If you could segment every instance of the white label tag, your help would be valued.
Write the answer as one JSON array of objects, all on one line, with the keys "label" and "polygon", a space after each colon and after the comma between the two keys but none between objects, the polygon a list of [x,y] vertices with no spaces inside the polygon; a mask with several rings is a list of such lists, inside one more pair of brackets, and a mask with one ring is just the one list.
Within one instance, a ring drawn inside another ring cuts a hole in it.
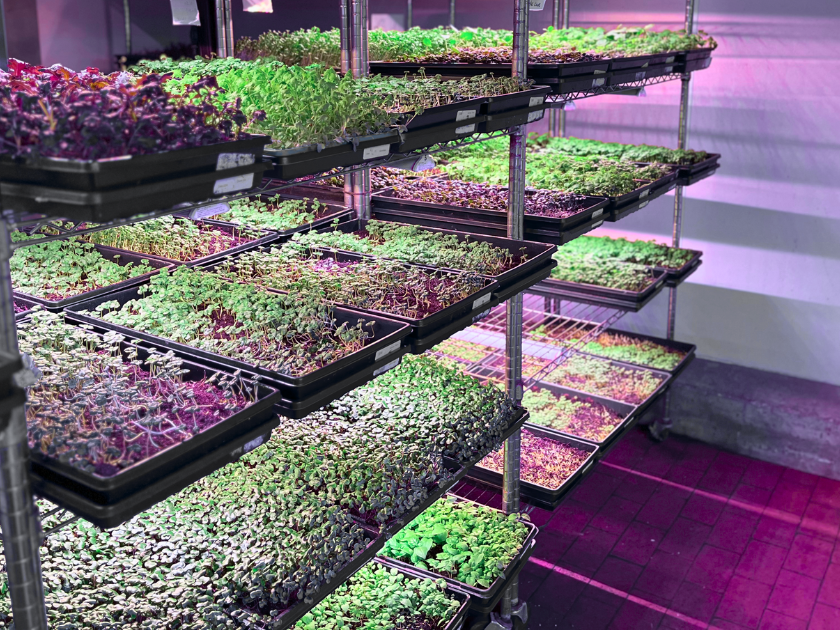
[{"label": "white label tag", "polygon": [[650,192],[650,189],[648,189],[641,192],[639,198],[642,199],[643,199],[649,196]]},{"label": "white label tag", "polygon": [[537,110],[539,111],[530,112],[528,116],[527,121],[529,123],[539,120],[543,117],[545,110]]},{"label": "white label tag", "polygon": [[646,201],[640,204],[638,209],[642,209],[646,207],[650,202],[648,201]]},{"label": "white label tag", "polygon": [[398,350],[401,346],[401,341],[397,341],[377,351],[375,355],[375,361],[379,361],[381,359]]},{"label": "white label tag", "polygon": [[220,203],[209,206],[195,209],[190,212],[189,217],[191,219],[197,220],[215,216],[229,212],[231,207],[226,203]]},{"label": "white label tag", "polygon": [[605,74],[606,72],[606,70],[597,69],[593,71],[593,74]]},{"label": "white label tag", "polygon": [[595,229],[603,225],[604,221],[603,220],[593,224],[592,225],[590,229]]},{"label": "white label tag", "polygon": [[646,71],[640,71],[642,72],[637,72],[635,75],[635,80],[638,81],[644,80],[646,76]]},{"label": "white label tag", "polygon": [[593,80],[592,87],[593,88],[604,86],[606,79],[605,77],[602,78],[598,78]]},{"label": "white label tag", "polygon": [[460,122],[464,120],[474,119],[476,115],[476,110],[459,110],[456,115],[456,122]]},{"label": "white label tag", "polygon": [[712,61],[712,60],[711,56],[704,61],[703,67],[704,69],[709,67]]},{"label": "white label tag", "polygon": [[252,451],[258,447],[263,444],[264,436],[260,436],[244,444],[243,449],[244,453],[248,453]]},{"label": "white label tag", "polygon": [[640,67],[645,68],[649,67],[649,62],[650,61],[646,62]]},{"label": "white label tag", "polygon": [[544,96],[533,96],[535,97],[530,97],[529,102],[529,107],[533,107],[544,104]]},{"label": "white label tag", "polygon": [[472,124],[463,126],[456,128],[456,134],[474,133],[476,126],[475,122]]},{"label": "white label tag", "polygon": [[472,322],[473,324],[483,319],[489,315],[492,309],[488,309],[478,314],[473,317]]},{"label": "white label tag", "polygon": [[472,310],[475,310],[486,304],[490,301],[491,297],[491,293],[489,293],[474,301],[473,305]]},{"label": "white label tag", "polygon": [[376,377],[396,367],[400,364],[400,357],[375,370],[372,376]]},{"label": "white label tag", "polygon": [[592,216],[593,219],[598,217],[602,215],[604,213],[604,209],[602,208],[593,213]]},{"label": "white label tag", "polygon": [[544,5],[545,7],[546,0],[529,0],[529,11],[540,11],[544,10]]},{"label": "white label tag", "polygon": [[255,154],[225,153],[220,153],[217,159],[216,171],[227,170],[251,165],[255,163]]},{"label": "white label tag", "polygon": [[378,158],[387,156],[390,151],[390,144],[384,144],[386,145],[381,145],[364,149],[363,154],[363,159],[366,160]]},{"label": "white label tag", "polygon": [[670,56],[666,58],[665,63],[669,63],[668,64],[676,62],[675,61],[675,56]]},{"label": "white label tag", "polygon": [[250,188],[253,186],[254,178],[254,173],[253,173],[227,178],[219,180],[215,183],[213,191],[214,195],[216,195],[233,192]]}]

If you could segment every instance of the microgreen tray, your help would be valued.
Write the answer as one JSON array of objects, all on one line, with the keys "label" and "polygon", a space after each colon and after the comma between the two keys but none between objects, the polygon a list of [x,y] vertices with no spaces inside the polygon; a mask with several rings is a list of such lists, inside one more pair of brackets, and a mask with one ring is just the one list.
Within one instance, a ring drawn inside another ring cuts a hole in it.
[{"label": "microgreen tray", "polygon": [[478,126],[481,133],[491,133],[511,128],[516,126],[529,124],[541,120],[544,116],[546,109],[546,105],[537,105],[528,108],[500,113],[501,114],[491,114],[486,116],[486,121]]},{"label": "microgreen tray", "polygon": [[[508,250],[512,255],[522,253],[527,256],[526,260],[515,267],[498,275],[490,275],[486,276],[497,281],[499,285],[498,291],[503,291],[523,277],[529,275],[534,271],[547,265],[556,250],[556,246],[529,241],[509,239],[503,237],[491,236],[456,231],[449,229],[425,228],[430,232],[456,236],[461,242],[485,242],[496,247]],[[366,229],[367,221],[358,219],[336,225],[334,229],[346,233],[350,233]],[[423,225],[412,221],[400,221],[405,224]]]},{"label": "microgreen tray", "polygon": [[705,169],[686,174],[682,174],[682,171],[677,181],[677,185],[684,186],[690,186],[711,176],[717,172],[719,165],[716,163]]},{"label": "microgreen tray", "polygon": [[639,68],[631,68],[627,69],[610,71],[607,85],[614,86],[643,81],[647,78],[647,69]]},{"label": "microgreen tray", "polygon": [[[224,226],[231,228],[235,228],[255,230],[272,236],[257,242],[248,243],[252,247],[241,250],[230,250],[226,253],[235,254],[259,246],[275,242],[284,242],[289,240],[294,234],[306,232],[328,226],[336,220],[342,222],[350,219],[353,215],[353,211],[343,205],[327,204],[322,203],[323,209],[318,212],[314,221],[297,227],[282,231],[270,228],[258,228],[245,223],[240,224],[222,220],[210,219],[206,220],[207,225]],[[296,199],[302,199],[303,197],[288,195],[280,195],[281,200]],[[263,195],[259,198],[267,202],[275,195]]]},{"label": "microgreen tray", "polygon": [[565,77],[563,75],[556,80],[547,81],[555,94],[570,94],[580,92],[588,92],[602,88],[609,84],[611,72],[597,74]]},{"label": "microgreen tray", "polygon": [[[277,415],[272,408],[280,397],[276,391],[262,384],[246,380],[247,385],[254,388],[256,399],[244,409],[187,440],[163,450],[122,470],[114,476],[104,477],[89,473],[44,455],[37,449],[30,449],[33,473],[54,485],[59,485],[79,494],[95,503],[105,506],[112,505],[170,475],[177,474],[180,469],[209,452],[228,448],[231,443],[251,431],[260,428]],[[217,371],[195,362],[185,354],[175,352],[176,356],[183,359],[181,380],[188,382],[209,378]],[[138,349],[137,358],[144,361],[152,354],[163,354],[159,351],[153,352],[134,339],[128,338],[120,345],[124,361],[128,360],[125,352],[132,346]],[[243,392],[244,383],[239,384],[238,389]]]},{"label": "microgreen tray", "polygon": [[507,112],[518,111],[525,109],[534,108],[541,106],[545,106],[545,98],[551,91],[549,86],[536,85],[527,90],[496,96],[488,97],[482,112],[487,115],[499,115]]},{"label": "microgreen tray", "polygon": [[488,97],[477,97],[425,109],[421,114],[403,114],[404,126],[410,131],[415,131],[420,129],[454,123],[468,124],[478,117],[487,101]]},{"label": "microgreen tray", "polygon": [[676,178],[661,184],[659,179],[651,183],[651,187],[643,192],[636,200],[618,207],[614,207],[610,209],[606,219],[611,222],[617,222],[638,211],[647,207],[651,201],[664,195],[675,188],[677,184]]},{"label": "microgreen tray", "polygon": [[[520,479],[520,495],[533,505],[550,510],[556,508],[566,494],[571,490],[590,472],[598,458],[599,447],[594,444],[568,436],[561,436],[557,434],[550,434],[540,427],[528,426],[526,430],[538,437],[550,439],[590,453],[584,462],[565,480],[556,488],[549,488]],[[469,471],[467,477],[493,489],[501,489],[504,475],[477,465]]]},{"label": "microgreen tray", "polygon": [[299,147],[288,149],[266,149],[265,153],[271,160],[273,168],[266,176],[286,181],[310,175],[324,173],[334,168],[359,165],[365,162],[386,157],[392,152],[392,145],[398,141],[397,130],[358,138],[353,142],[345,142],[339,145],[325,148],[320,151],[314,146]]},{"label": "microgreen tray", "polygon": [[[384,564],[394,567],[409,574],[428,579],[444,579],[449,586],[470,596],[470,613],[485,614],[492,612],[501,599],[504,591],[510,580],[518,575],[531,555],[536,544],[536,539],[539,529],[529,521],[520,518],[519,520],[528,530],[528,534],[519,551],[488,588],[482,588],[475,586],[471,586],[454,578],[444,576],[429,570],[425,570],[403,561],[380,555],[377,559]],[[449,495],[459,503],[475,503],[454,495]]]},{"label": "microgreen tray", "polygon": [[33,161],[15,160],[6,156],[0,157],[0,180],[5,182],[91,192],[105,189],[130,186],[159,179],[170,179],[187,175],[220,171],[261,161],[264,148],[271,140],[266,136],[254,136],[247,139],[149,154],[86,161],[56,158],[41,158]]},{"label": "microgreen tray", "polygon": [[344,205],[344,189],[336,186],[323,185],[319,185],[315,183],[301,183],[284,189],[283,193],[288,195],[305,198],[316,199],[322,202]]},{"label": "microgreen tray", "polygon": [[155,259],[167,262],[174,266],[183,265],[190,267],[209,263],[265,245],[278,241],[278,233],[267,230],[254,228],[231,223],[209,220],[196,220],[199,227],[203,225],[230,234],[237,230],[256,232],[256,238],[231,248],[185,262],[160,256],[141,254],[132,251],[119,248],[111,248],[116,251],[129,253],[141,256],[147,256],[151,259]]},{"label": "microgreen tray", "polygon": [[[617,334],[644,341],[648,341],[685,354],[684,358],[672,369],[656,368],[642,364],[624,360],[618,362],[646,369],[654,369],[661,372],[667,372],[671,374],[672,378],[676,378],[693,360],[695,357],[697,346],[693,344],[660,338],[639,333],[613,329],[606,329],[607,333]],[[581,353],[585,354],[598,358],[604,358],[582,350]]]},{"label": "microgreen tray", "polygon": [[251,165],[214,172],[195,174],[169,179],[101,191],[89,192],[6,182],[0,182],[0,192],[4,209],[64,218],[79,222],[105,223],[112,220],[171,208],[182,203],[202,202],[212,198],[252,188],[261,182],[262,174],[271,164],[258,161]]},{"label": "microgreen tray", "polygon": [[478,132],[487,117],[482,115],[459,122],[452,122],[409,130],[400,134],[401,141],[393,153],[406,153],[438,144],[466,138]]},{"label": "microgreen tray", "polygon": [[666,277],[666,287],[671,288],[675,288],[684,282],[696,272],[702,264],[702,259],[698,258],[695,263],[688,266],[682,274],[677,276],[670,275]]},{"label": "microgreen tray", "polygon": [[325,366],[298,377],[283,374],[185,344],[105,321],[93,315],[80,313],[86,311],[95,312],[96,307],[104,302],[114,300],[122,305],[131,300],[143,299],[138,287],[96,298],[69,308],[75,319],[150,342],[156,346],[175,350],[225,368],[260,376],[262,381],[278,389],[286,399],[301,400],[316,394],[328,386],[338,383],[345,377],[356,374],[366,374],[369,379],[379,362],[397,358],[405,353],[405,339],[412,332],[409,326],[391,319],[362,313],[354,310],[336,307],[333,312],[333,320],[339,325],[345,322],[354,327],[358,321],[375,322],[371,329],[374,336],[365,347]]},{"label": "microgreen tray", "polygon": [[21,311],[15,313],[16,319],[24,318],[35,306],[39,306],[33,301],[25,298],[20,295],[14,295],[13,298],[16,306],[25,307],[26,310]]},{"label": "microgreen tray", "polygon": [[646,55],[627,57],[618,57],[611,59],[610,66],[611,71],[639,68],[646,68],[660,64],[672,64],[676,62],[678,53],[674,52],[658,53]]},{"label": "microgreen tray", "polygon": [[142,284],[162,269],[170,269],[175,266],[169,261],[153,256],[146,255],[99,245],[94,245],[94,249],[100,253],[103,258],[117,263],[122,266],[131,263],[137,265],[143,260],[147,261],[148,266],[153,267],[155,271],[150,272],[123,280],[117,283],[58,300],[49,300],[14,290],[15,299],[24,299],[31,303],[38,304],[49,310],[57,311],[62,310],[70,306],[108,294]]}]

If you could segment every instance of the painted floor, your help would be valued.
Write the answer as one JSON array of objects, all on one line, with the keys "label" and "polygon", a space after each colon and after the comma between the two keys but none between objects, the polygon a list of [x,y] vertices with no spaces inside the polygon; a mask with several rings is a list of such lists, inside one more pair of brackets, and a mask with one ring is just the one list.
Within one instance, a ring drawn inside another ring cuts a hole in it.
[{"label": "painted floor", "polygon": [[[541,529],[534,554],[520,575],[520,596],[529,601],[531,630],[559,628],[589,630],[682,629],[840,630],[840,482],[722,451],[702,443],[678,437],[654,445],[640,429],[630,432],[553,513],[522,504]],[[463,483],[456,489],[462,496],[499,508],[501,495]]]}]

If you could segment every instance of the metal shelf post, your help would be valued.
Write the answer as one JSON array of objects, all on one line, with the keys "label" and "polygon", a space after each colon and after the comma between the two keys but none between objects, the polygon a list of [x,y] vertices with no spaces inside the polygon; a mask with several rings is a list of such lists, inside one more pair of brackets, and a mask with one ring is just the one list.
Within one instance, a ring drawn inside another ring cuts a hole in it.
[{"label": "metal shelf post", "polygon": [[[552,26],[556,29],[569,29],[570,0],[553,0]],[[561,109],[551,109],[549,113],[549,135],[553,137],[565,137],[566,133],[566,113],[565,108]]]},{"label": "metal shelf post", "polygon": [[[350,47],[349,60],[349,70],[355,79],[369,75],[368,48],[368,5],[367,0],[349,0],[350,13],[348,21],[351,27],[349,34],[348,43]],[[352,192],[352,205],[359,219],[371,219],[371,209],[370,168],[363,168],[350,177],[350,188]],[[345,198],[347,200],[348,182],[345,178]]]}]

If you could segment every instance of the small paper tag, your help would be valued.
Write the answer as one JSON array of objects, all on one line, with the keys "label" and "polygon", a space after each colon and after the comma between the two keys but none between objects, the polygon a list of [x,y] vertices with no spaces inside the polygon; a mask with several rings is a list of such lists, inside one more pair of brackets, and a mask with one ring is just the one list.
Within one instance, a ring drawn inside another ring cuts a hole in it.
[{"label": "small paper tag", "polygon": [[650,192],[650,189],[647,189],[643,191],[640,193],[639,199],[643,199],[649,196]]},{"label": "small paper tag", "polygon": [[545,110],[537,110],[539,111],[530,112],[528,115],[527,122],[530,123],[540,119],[544,116]]},{"label": "small paper tag", "polygon": [[363,159],[368,160],[387,156],[390,151],[390,144],[381,145],[364,149],[363,154]]},{"label": "small paper tag", "polygon": [[675,62],[675,56],[670,56],[665,59],[665,63],[666,63],[670,64]]},{"label": "small paper tag", "polygon": [[264,437],[262,435],[246,443],[243,447],[243,452],[247,454],[263,444]]},{"label": "small paper tag", "polygon": [[649,67],[649,62],[650,61],[646,62],[640,67],[645,68]]},{"label": "small paper tag", "polygon": [[635,81],[640,81],[645,79],[646,75],[646,71],[640,71],[635,74]]},{"label": "small paper tag", "polygon": [[533,107],[544,104],[544,96],[533,96],[535,97],[530,97],[529,102],[529,107]]},{"label": "small paper tag", "polygon": [[604,213],[604,209],[602,208],[596,211],[592,214],[592,218],[594,219],[600,216]]},{"label": "small paper tag", "polygon": [[189,214],[189,219],[198,220],[207,218],[226,213],[230,211],[230,206],[226,203],[221,203],[199,208],[192,210]]},{"label": "small paper tag", "polygon": [[491,297],[491,293],[489,293],[475,300],[473,304],[472,310],[475,310],[486,304],[490,301]]},{"label": "small paper tag", "polygon": [[223,153],[218,156],[217,160],[216,171],[220,171],[235,168],[247,166],[251,165],[255,163],[255,154],[227,153]]},{"label": "small paper tag", "polygon": [[460,122],[464,120],[474,119],[476,115],[476,110],[459,110],[456,115],[456,122]]},{"label": "small paper tag", "polygon": [[642,209],[646,207],[650,202],[648,201],[644,201],[644,202],[640,204],[638,209]]},{"label": "small paper tag", "polygon": [[592,224],[590,229],[595,229],[603,225],[604,221],[602,220],[598,222],[593,224]]},{"label": "small paper tag", "polygon": [[476,126],[475,122],[472,124],[463,126],[456,128],[456,134],[461,134],[474,133]]},{"label": "small paper tag", "polygon": [[253,187],[254,177],[254,173],[247,174],[232,177],[218,180],[214,185],[213,194],[216,195],[228,193],[247,189]]},{"label": "small paper tag", "polygon": [[607,70],[597,69],[593,71],[593,74],[604,74],[608,71]]},{"label": "small paper tag", "polygon": [[401,346],[401,341],[397,341],[377,351],[375,355],[375,361],[379,361],[381,359],[398,350]]},{"label": "small paper tag", "polygon": [[543,11],[547,0],[529,0],[529,11]]},{"label": "small paper tag", "polygon": [[704,69],[709,67],[712,61],[712,59],[713,58],[709,57],[704,61],[703,67]]},{"label": "small paper tag", "polygon": [[397,358],[374,371],[373,376],[376,377],[396,367],[400,364],[400,358]]},{"label": "small paper tag", "polygon": [[607,78],[603,77],[602,78],[598,78],[594,79],[592,84],[592,88],[602,87],[605,83],[606,79]]}]

